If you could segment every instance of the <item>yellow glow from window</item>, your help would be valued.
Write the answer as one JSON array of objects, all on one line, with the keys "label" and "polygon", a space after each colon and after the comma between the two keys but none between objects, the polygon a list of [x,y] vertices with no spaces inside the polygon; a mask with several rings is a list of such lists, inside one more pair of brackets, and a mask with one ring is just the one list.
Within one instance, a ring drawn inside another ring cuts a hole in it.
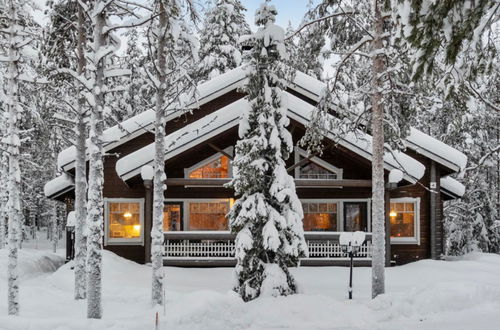
[{"label": "yellow glow from window", "polygon": [[126,214],[125,212],[123,216],[126,218],[131,218],[132,216],[133,215],[129,212],[126,212]]},{"label": "yellow glow from window", "polygon": [[139,225],[134,225],[133,228],[134,230],[139,231],[140,231],[141,226]]},{"label": "yellow glow from window", "polygon": [[391,210],[389,214],[390,217],[396,217],[397,215],[397,213],[393,210]]}]

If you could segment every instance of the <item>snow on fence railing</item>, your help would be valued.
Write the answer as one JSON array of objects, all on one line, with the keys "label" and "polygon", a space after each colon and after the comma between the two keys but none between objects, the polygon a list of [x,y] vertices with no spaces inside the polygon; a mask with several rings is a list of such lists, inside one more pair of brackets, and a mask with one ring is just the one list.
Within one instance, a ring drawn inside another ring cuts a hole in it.
[{"label": "snow on fence railing", "polygon": [[[164,258],[169,259],[181,258],[204,259],[216,258],[217,259],[234,259],[234,251],[235,247],[234,240],[234,235],[228,232],[174,232],[169,233],[165,233]],[[311,235],[306,234],[307,243],[309,248],[309,258],[341,258],[345,257],[338,239],[339,233],[315,233]],[[372,246],[369,239],[366,244],[361,246],[356,258],[371,258]],[[367,235],[370,239],[371,236]]]}]

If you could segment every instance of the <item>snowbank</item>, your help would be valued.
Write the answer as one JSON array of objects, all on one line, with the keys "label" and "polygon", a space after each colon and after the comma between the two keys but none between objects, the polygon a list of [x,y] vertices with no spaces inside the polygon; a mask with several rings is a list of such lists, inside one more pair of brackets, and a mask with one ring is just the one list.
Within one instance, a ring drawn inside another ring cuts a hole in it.
[{"label": "snowbank", "polygon": [[[22,248],[24,249],[19,250],[18,261],[18,269],[19,275],[22,280],[39,276],[42,274],[52,273],[64,264],[65,259],[60,255],[44,251]],[[0,250],[0,273],[0,282],[5,282],[7,278],[7,273],[6,271],[8,263],[8,249],[6,248]]]},{"label": "snowbank", "polygon": [[[500,283],[497,278],[500,271],[500,255],[475,253],[454,261],[442,261],[424,260],[403,266],[387,268],[386,273],[387,293],[371,301],[370,290],[371,268],[359,267],[354,270],[354,300],[347,300],[347,287],[349,272],[348,267],[301,267],[292,271],[300,285],[302,294],[277,298],[261,298],[245,304],[231,291],[233,268],[165,268],[167,285],[165,315],[163,309],[159,309],[162,329],[206,329],[210,330],[241,329],[454,329],[497,329],[500,321]],[[21,316],[12,318],[5,317],[6,301],[0,299],[0,329],[152,329],[156,310],[150,307],[150,292],[151,268],[121,258],[108,251],[103,251],[103,293],[104,315],[102,320],[86,320],[86,301],[73,301],[73,272],[70,264],[66,264],[51,275],[40,276],[21,282]],[[4,290],[6,281],[0,281],[0,291]]]}]

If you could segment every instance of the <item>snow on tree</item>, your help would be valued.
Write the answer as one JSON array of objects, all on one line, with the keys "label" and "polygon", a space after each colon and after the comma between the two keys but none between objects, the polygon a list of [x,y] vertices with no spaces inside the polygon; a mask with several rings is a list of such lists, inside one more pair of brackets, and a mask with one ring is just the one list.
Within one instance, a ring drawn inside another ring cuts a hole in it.
[{"label": "snow on tree", "polygon": [[[7,206],[8,200],[8,155],[4,150],[6,149],[3,142],[0,142],[0,250],[6,246],[6,241],[8,214]],[[6,130],[6,115],[2,108],[2,103],[0,100],[0,136],[5,136]],[[2,89],[0,89],[0,99],[5,100],[5,96],[3,93]]]},{"label": "snow on tree", "polygon": [[216,0],[212,7],[207,12],[203,27],[200,33],[200,62],[198,67],[200,80],[208,80],[239,66],[241,63],[241,47],[239,44],[239,38],[249,33],[250,29],[245,19],[244,13],[246,10],[239,0]]},{"label": "snow on tree", "polygon": [[[68,74],[53,76],[51,82],[51,92],[59,105],[62,98],[63,101],[53,118],[57,118],[57,124],[66,128],[68,139],[73,141],[76,148],[75,185],[75,211],[76,215],[75,234],[75,299],[84,299],[86,295],[86,274],[85,270],[86,250],[86,237],[84,233],[86,226],[87,188],[86,167],[86,146],[88,106],[83,95],[84,89],[80,81],[76,77],[85,77],[85,68],[86,64],[85,51],[87,47],[86,33],[89,26],[89,21],[86,17],[85,8],[80,4],[85,4],[86,0],[81,3],[62,1],[52,3],[46,35],[43,46],[46,65],[49,70],[60,71]],[[71,26],[76,28],[68,28],[68,22],[75,22]],[[75,95],[81,96],[75,99]]]},{"label": "snow on tree", "polygon": [[302,220],[303,216],[302,206],[296,194],[294,180],[286,171],[285,163],[293,149],[292,137],[285,127],[289,124],[283,92],[286,85],[286,64],[287,54],[284,42],[284,29],[274,24],[277,13],[275,7],[266,2],[256,12],[255,22],[259,30],[254,34],[245,38],[245,42],[252,47],[249,56],[248,82],[245,88],[251,108],[242,116],[239,127],[240,140],[236,143],[234,164],[234,178],[230,184],[239,198],[235,203],[229,214],[231,231],[237,234],[235,244],[237,264],[235,269],[236,283],[234,288],[245,302],[263,295],[268,296],[289,295],[297,292],[297,285],[288,268],[298,266],[299,258],[307,255],[307,247],[304,237]]},{"label": "snow on tree", "polygon": [[[152,285],[152,305],[163,305],[163,220],[165,181],[166,177],[165,170],[165,126],[167,113],[176,109],[185,109],[184,102],[192,99],[194,92],[194,82],[190,75],[192,63],[197,61],[198,43],[189,32],[189,28],[182,18],[182,11],[185,10],[193,18],[197,16],[189,2],[157,0],[154,3],[154,11],[153,16],[158,18],[151,21],[151,27],[148,37],[152,67],[148,69],[148,75],[155,91],[155,153],[153,187],[153,215],[151,235]],[[187,9],[183,9],[182,4],[188,4]]]},{"label": "snow on tree", "polygon": [[6,83],[4,87],[5,100],[2,107],[6,109],[6,133],[2,140],[2,146],[7,147],[8,161],[8,203],[7,207],[8,213],[8,267],[7,271],[8,289],[8,315],[19,315],[19,288],[17,262],[22,232],[23,215],[21,205],[21,170],[20,163],[21,159],[20,148],[21,144],[20,133],[21,126],[25,116],[30,108],[26,106],[27,99],[24,95],[26,83],[35,82],[35,78],[27,63],[38,53],[32,47],[38,33],[37,26],[30,17],[36,7],[32,2],[25,0],[8,0],[0,3],[0,11],[6,15],[0,16],[0,25],[5,27],[3,30],[0,49],[5,54],[0,54],[0,61],[7,65],[7,73],[5,77]]}]

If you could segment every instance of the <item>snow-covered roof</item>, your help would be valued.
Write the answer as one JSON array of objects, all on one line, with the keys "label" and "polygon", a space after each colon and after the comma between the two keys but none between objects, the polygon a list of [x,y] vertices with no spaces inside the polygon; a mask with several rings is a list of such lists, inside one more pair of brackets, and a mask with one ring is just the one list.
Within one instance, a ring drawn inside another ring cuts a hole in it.
[{"label": "snow-covered roof", "polygon": [[[466,166],[467,158],[464,154],[436,139],[412,127],[407,143],[409,148],[457,172]],[[193,110],[210,101],[236,88],[243,86],[246,76],[245,66],[244,65],[227,72],[199,85],[197,89],[196,99],[187,108]],[[113,126],[104,132],[105,152],[130,140],[146,131],[153,129],[154,115],[153,109],[145,112],[127,120],[121,124]],[[297,71],[293,82],[289,83],[290,88],[317,102],[326,84],[304,73]],[[58,166],[66,171],[75,167],[76,148],[72,146],[62,151],[58,158]],[[167,121],[177,118],[183,111],[179,110],[171,112],[167,117]]]},{"label": "snow-covered roof", "polygon": [[[190,148],[199,143],[201,139],[205,140],[211,138],[232,127],[238,125],[240,115],[245,107],[249,106],[245,99],[240,99],[186,126],[172,133],[165,137],[166,149],[165,159],[168,159]],[[124,181],[141,173],[141,170],[144,165],[153,165],[155,146],[152,142],[151,144],[131,153],[117,161],[116,166],[116,172]]]},{"label": "snow-covered roof", "polygon": [[[112,149],[119,145],[124,143],[142,134],[146,131],[151,129],[151,125],[154,121],[155,117],[155,110],[148,110],[131,118],[126,120],[118,125],[113,126],[107,129],[103,133],[104,149],[107,151]],[[74,168],[76,156],[76,146],[72,146],[61,151],[58,155],[58,167],[66,171]],[[87,144],[90,142],[87,139]]]},{"label": "snow-covered roof", "polygon": [[44,189],[44,193],[46,197],[54,198],[59,196],[64,193],[72,189],[74,185],[74,180],[70,175],[66,173],[62,173],[62,174],[55,178],[45,184]]},{"label": "snow-covered roof", "polygon": [[452,197],[462,197],[465,193],[465,186],[455,179],[449,176],[445,176],[447,177],[442,177],[440,180],[440,186],[442,190],[446,193],[446,192],[451,193]]},{"label": "snow-covered roof", "polygon": [[[462,170],[466,167],[467,161],[467,156],[461,152],[438,140],[414,128],[411,128],[410,135],[407,137],[406,141],[409,148],[449,168],[455,172]],[[319,101],[320,96],[326,86],[326,84],[304,73],[297,71],[293,82],[288,87],[306,96],[315,101]]]},{"label": "snow-covered roof", "polygon": [[[176,110],[168,113],[166,120],[169,121],[174,119],[187,110],[193,110],[230,91],[242,86],[246,77],[245,68],[241,66],[214,78],[197,86],[195,99],[183,110]],[[148,110],[139,114],[105,130],[103,134],[104,150],[108,151],[148,131],[152,130],[155,118],[155,110]],[[58,156],[58,167],[65,171],[69,171],[75,167],[76,151],[75,145],[61,151]]]},{"label": "snow-covered roof", "polygon": [[414,128],[411,128],[410,134],[407,138],[406,141],[409,148],[427,157],[452,169],[456,172],[463,170],[467,164],[467,156],[461,152],[438,140]]},{"label": "snow-covered roof", "polygon": [[[167,144],[165,160],[178,154],[238,124],[240,115],[243,109],[250,107],[247,99],[241,99],[169,135],[165,139]],[[153,143],[120,159],[116,164],[116,172],[122,179],[126,180],[139,174],[143,165],[152,165],[154,157],[154,143]],[[425,166],[409,156],[401,152],[386,153],[384,156],[385,166],[387,170],[400,169],[405,173],[405,179],[411,182],[416,182],[422,177],[425,171]],[[339,144],[371,161],[371,136],[365,133],[359,132],[342,136]],[[287,99],[288,116],[306,126],[314,109],[312,105],[285,91]],[[329,138],[334,139],[333,131]]]}]

